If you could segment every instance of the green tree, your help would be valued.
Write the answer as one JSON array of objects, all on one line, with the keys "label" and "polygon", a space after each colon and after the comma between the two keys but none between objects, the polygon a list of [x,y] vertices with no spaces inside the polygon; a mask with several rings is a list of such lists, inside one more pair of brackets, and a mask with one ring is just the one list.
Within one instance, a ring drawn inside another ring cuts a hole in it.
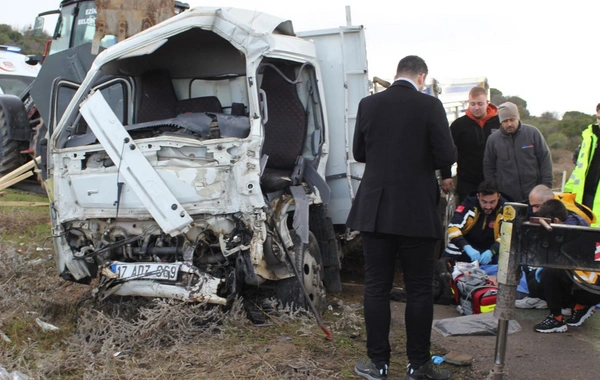
[{"label": "green tree", "polygon": [[555,132],[555,133],[550,134],[546,140],[549,147],[549,148],[554,149],[569,149],[569,138],[563,133],[559,132]]},{"label": "green tree", "polygon": [[507,100],[506,99],[501,91],[495,88],[491,88],[490,91],[490,102],[495,105],[499,105],[505,102]]},{"label": "green tree", "polygon": [[545,111],[547,112],[542,113],[542,116],[541,114],[540,119],[545,120],[559,120],[558,114],[555,112]]},{"label": "green tree", "polygon": [[595,115],[591,115],[576,111],[569,111],[564,114],[562,119],[559,123],[560,131],[569,137],[576,137],[580,136],[581,132],[590,124],[594,123],[595,119],[596,119]]},{"label": "green tree", "polygon": [[530,116],[530,112],[527,109],[527,102],[521,98],[517,96],[504,96],[502,92],[495,88],[491,88],[490,91],[491,103],[497,106],[505,102],[509,101],[517,105],[521,118],[527,118]]},{"label": "green tree", "polygon": [[51,38],[46,32],[41,36],[34,36],[31,28],[25,28],[22,32],[17,30],[13,30],[12,27],[6,24],[0,24],[0,44],[17,46],[21,48],[21,53],[27,55],[39,55],[43,54],[45,47],[45,42]]}]

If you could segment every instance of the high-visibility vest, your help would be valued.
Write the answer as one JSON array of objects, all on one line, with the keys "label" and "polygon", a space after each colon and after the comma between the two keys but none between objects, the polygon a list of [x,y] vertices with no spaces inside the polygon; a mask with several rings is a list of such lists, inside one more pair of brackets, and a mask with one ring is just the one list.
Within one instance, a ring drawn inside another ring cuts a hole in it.
[{"label": "high-visibility vest", "polygon": [[582,282],[582,281],[592,285],[597,285],[598,281],[600,277],[598,273],[598,272],[587,271],[575,270],[575,273],[572,279],[578,282]]},{"label": "high-visibility vest", "polygon": [[577,215],[583,218],[590,226],[597,222],[595,214],[590,208],[576,201],[576,194],[572,193],[562,193],[556,194],[554,198],[561,201],[568,211]]},{"label": "high-visibility vest", "polygon": [[[576,165],[569,179],[565,185],[565,192],[575,194],[575,201],[582,204],[586,176],[588,171],[591,160],[595,152],[598,141],[597,137],[593,132],[592,125],[590,125],[582,133],[582,141]],[[599,196],[594,197],[594,201],[592,209],[596,215],[600,212],[600,183],[599,183],[595,193]],[[592,227],[596,227],[600,226],[600,221],[597,220],[591,224]]]}]

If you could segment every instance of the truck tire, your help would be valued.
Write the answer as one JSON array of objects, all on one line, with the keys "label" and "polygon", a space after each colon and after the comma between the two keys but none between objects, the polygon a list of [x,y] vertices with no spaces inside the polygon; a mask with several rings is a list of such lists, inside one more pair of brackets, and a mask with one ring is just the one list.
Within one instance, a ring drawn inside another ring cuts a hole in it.
[{"label": "truck tire", "polygon": [[446,198],[445,206],[445,210],[443,211],[442,220],[442,226],[444,230],[444,240],[443,242],[445,248],[449,241],[448,236],[447,229],[451,221],[457,206],[456,203],[456,196],[451,192]]},{"label": "truck tire", "polygon": [[47,128],[46,124],[41,121],[41,118],[39,124],[34,128],[34,132],[32,146],[34,151],[33,158],[40,156],[40,164],[38,165],[37,178],[38,182],[40,183],[41,187],[45,189],[45,181],[47,178],[47,156],[46,158],[47,151],[46,146],[42,147],[42,141],[47,144],[46,138]]},{"label": "truck tire", "polygon": [[436,255],[435,258],[436,260],[440,258],[449,242],[447,230],[455,211],[456,207],[456,199],[455,194],[451,193],[447,195],[441,195],[440,202],[439,206],[442,223],[443,234],[443,239],[437,241],[435,251]]},{"label": "truck tire", "polygon": [[[303,244],[296,232],[292,231],[290,233],[294,242],[292,255],[294,258],[294,264],[302,277],[303,284],[306,289],[313,304],[319,313],[322,314],[326,307],[325,288],[323,282],[323,276],[324,272],[319,247],[315,236],[309,232],[309,244]],[[276,295],[283,305],[295,307],[301,307],[308,310],[309,308],[305,296],[296,276],[276,281]]]},{"label": "truck tire", "polygon": [[324,276],[324,281],[327,292],[342,292],[342,287],[340,273],[341,268],[340,255],[340,248],[331,219],[327,215],[326,208],[322,205],[315,205],[311,207],[309,218],[309,226],[310,230],[314,235],[319,245],[325,273]]},{"label": "truck tire", "polygon": [[16,169],[25,163],[25,156],[19,152],[24,149],[28,149],[22,142],[14,141],[8,139],[8,124],[4,110],[0,107],[0,177],[5,175]]}]

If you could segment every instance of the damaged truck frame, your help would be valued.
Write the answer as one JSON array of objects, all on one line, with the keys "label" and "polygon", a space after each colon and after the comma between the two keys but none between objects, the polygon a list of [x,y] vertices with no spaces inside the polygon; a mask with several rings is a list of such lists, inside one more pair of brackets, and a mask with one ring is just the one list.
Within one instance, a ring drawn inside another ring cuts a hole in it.
[{"label": "damaged truck frame", "polygon": [[[362,168],[352,160],[348,147],[357,102],[368,93],[364,30],[359,26],[295,35],[291,22],[258,12],[232,8],[196,8],[184,12],[100,52],[80,85],[56,79],[49,113],[56,112],[61,90],[75,94],[56,125],[49,124],[48,138],[41,141],[41,171],[49,197],[57,269],[62,278],[92,285],[100,300],[111,295],[161,297],[225,305],[246,286],[271,288],[281,301],[306,307],[301,284],[295,278],[294,264],[314,305],[323,311],[325,290],[340,291],[340,251],[334,227],[343,227]],[[349,67],[347,56],[355,57],[358,68]],[[326,45],[333,37],[335,48]]]}]

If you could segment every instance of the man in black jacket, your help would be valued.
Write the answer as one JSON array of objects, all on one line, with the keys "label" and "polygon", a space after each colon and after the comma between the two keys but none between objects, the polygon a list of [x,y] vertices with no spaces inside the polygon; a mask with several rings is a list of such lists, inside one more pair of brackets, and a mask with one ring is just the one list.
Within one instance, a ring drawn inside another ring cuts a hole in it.
[{"label": "man in black jacket", "polygon": [[[487,140],[491,133],[501,128],[497,113],[497,107],[489,102],[487,92],[483,87],[473,87],[469,93],[469,104],[465,115],[455,120],[450,127],[454,143],[457,148],[458,157],[457,164],[457,190],[458,202],[462,202],[471,193],[477,190],[478,185],[484,180],[483,167],[484,152]],[[447,193],[452,190],[453,182],[451,175],[451,167],[441,169],[442,183],[442,190]]]},{"label": "man in black jacket", "polygon": [[443,234],[438,206],[439,192],[435,170],[452,165],[456,159],[456,150],[452,141],[444,108],[438,99],[422,93],[428,69],[424,60],[416,56],[407,56],[399,62],[394,84],[385,91],[362,99],[359,105],[353,143],[353,154],[356,161],[366,163],[364,174],[347,221],[347,227],[360,231],[364,249],[365,276],[364,310],[367,333],[367,359],[357,361],[355,368],[356,374],[369,379],[386,379],[390,356],[389,332],[390,328],[390,291],[392,287],[396,256],[400,258],[407,295],[405,318],[407,337],[407,355],[410,362],[406,379],[449,379],[450,371],[438,369],[430,359],[430,340],[433,315],[432,288],[435,243]]}]

